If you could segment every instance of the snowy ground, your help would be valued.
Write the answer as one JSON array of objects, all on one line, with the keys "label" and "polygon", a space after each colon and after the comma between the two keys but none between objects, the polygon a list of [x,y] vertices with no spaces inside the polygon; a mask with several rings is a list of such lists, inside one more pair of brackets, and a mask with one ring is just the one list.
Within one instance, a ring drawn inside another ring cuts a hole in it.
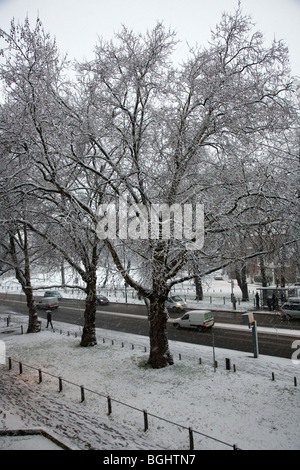
[{"label": "snowy ground", "polygon": [[[75,332],[79,335],[78,327],[66,324],[58,324],[62,332],[43,331],[34,335],[20,335],[20,322],[26,322],[25,317],[14,317],[14,324],[7,328],[0,322],[0,340],[5,342],[6,355],[23,362],[23,374],[19,373],[19,364],[15,361],[10,372],[7,365],[0,365],[0,429],[16,428],[46,428],[65,442],[79,449],[126,450],[189,450],[189,426],[194,430],[195,449],[231,449],[231,447],[197,433],[203,433],[230,445],[236,445],[242,449],[300,449],[299,431],[300,413],[300,366],[290,360],[266,356],[255,359],[245,352],[216,349],[216,356],[219,366],[214,373],[212,348],[170,341],[170,346],[176,362],[174,366],[160,370],[153,370],[146,367],[148,338],[114,331],[97,330],[98,345],[92,348],[79,348],[79,337],[74,337]],[[231,359],[231,365],[236,364],[236,372],[225,370],[225,358]],[[27,368],[26,364],[53,375],[43,374],[43,381],[39,384],[38,370]],[[142,410],[148,410],[149,429],[144,433],[144,415]],[[112,414],[108,416],[108,394],[112,399]],[[81,403],[81,384],[85,389],[85,401]],[[59,375],[63,380],[63,390],[59,392]],[[275,381],[271,381],[272,371],[275,375]],[[293,383],[297,376],[298,386]]]}]

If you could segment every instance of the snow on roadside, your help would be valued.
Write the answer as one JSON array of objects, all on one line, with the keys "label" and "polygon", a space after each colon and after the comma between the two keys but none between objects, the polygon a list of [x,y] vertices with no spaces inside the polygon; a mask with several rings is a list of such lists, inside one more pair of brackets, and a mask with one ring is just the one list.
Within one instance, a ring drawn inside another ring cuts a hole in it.
[{"label": "snow on roadside", "polygon": [[[76,384],[100,393],[102,397],[85,391],[85,401],[81,403],[80,388],[63,381],[63,391],[58,393],[58,378],[43,375],[43,382],[38,385],[38,371],[23,366],[23,375],[19,374],[18,364],[13,363],[13,370],[9,372],[7,366],[0,365],[0,428],[8,428],[13,420],[20,422],[23,427],[47,427],[63,438],[68,438],[76,447],[113,450],[120,449],[189,449],[188,430],[150,416],[148,432],[144,432],[143,410],[165,419],[182,425],[243,449],[299,449],[300,389],[294,386],[293,377],[299,377],[300,365],[293,364],[291,360],[266,356],[255,359],[243,352],[215,349],[219,367],[214,373],[211,347],[169,341],[176,361],[175,365],[166,369],[154,370],[145,367],[147,355],[144,350],[149,341],[147,337],[105,330],[97,329],[98,345],[92,348],[79,348],[79,338],[74,338],[74,332],[79,333],[78,327],[66,324],[58,325],[64,333],[45,331],[35,335],[19,335],[20,328],[11,325],[8,333],[2,334],[5,329],[1,323],[0,338],[6,344],[6,355]],[[194,433],[195,449],[225,449],[230,447]],[[107,415],[107,395],[114,400],[130,405],[138,410],[112,402],[112,415]],[[237,368],[237,372],[225,371],[225,358],[230,358]],[[275,373],[275,381],[271,381],[271,372]],[[67,331],[71,332],[73,336],[67,336]]]}]

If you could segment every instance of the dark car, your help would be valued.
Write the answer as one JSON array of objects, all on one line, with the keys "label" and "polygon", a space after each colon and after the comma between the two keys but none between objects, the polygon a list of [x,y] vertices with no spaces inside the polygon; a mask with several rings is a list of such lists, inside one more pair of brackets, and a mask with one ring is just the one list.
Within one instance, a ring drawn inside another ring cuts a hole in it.
[{"label": "dark car", "polygon": [[109,303],[110,303],[108,298],[102,295],[97,295],[97,304],[100,305],[109,305]]}]

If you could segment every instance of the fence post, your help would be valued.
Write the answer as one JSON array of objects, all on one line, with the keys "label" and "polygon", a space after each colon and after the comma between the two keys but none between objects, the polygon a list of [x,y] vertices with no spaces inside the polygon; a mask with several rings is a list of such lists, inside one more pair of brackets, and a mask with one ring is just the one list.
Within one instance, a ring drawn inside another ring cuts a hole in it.
[{"label": "fence post", "polygon": [[107,396],[108,408],[108,415],[111,415],[112,413],[112,409],[111,400],[110,396]]},{"label": "fence post", "polygon": [[19,362],[19,374],[22,374],[23,372],[23,367],[21,362]]},{"label": "fence post", "polygon": [[194,444],[193,431],[190,427],[189,430],[189,440],[190,450],[194,450]]},{"label": "fence post", "polygon": [[82,386],[80,386],[81,392],[81,403],[85,401],[84,387]]},{"label": "fence post", "polygon": [[62,379],[63,378],[59,377],[59,392],[61,392],[63,388],[62,383]]},{"label": "fence post", "polygon": [[143,410],[144,420],[144,431],[145,433],[148,429],[148,415],[146,410]]},{"label": "fence post", "polygon": [[13,369],[12,368],[12,361],[11,357],[8,358],[9,370]]},{"label": "fence post", "polygon": [[39,374],[39,384],[42,383],[42,372],[39,368],[38,372]]}]

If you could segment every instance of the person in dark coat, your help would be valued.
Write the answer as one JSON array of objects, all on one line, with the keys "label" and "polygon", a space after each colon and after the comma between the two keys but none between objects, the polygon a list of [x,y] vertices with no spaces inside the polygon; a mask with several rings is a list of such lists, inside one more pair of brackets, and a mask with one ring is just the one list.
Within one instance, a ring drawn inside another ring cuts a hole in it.
[{"label": "person in dark coat", "polygon": [[51,310],[47,310],[47,325],[46,327],[47,329],[50,323],[52,329],[55,329],[53,328],[52,319],[52,314]]},{"label": "person in dark coat", "polygon": [[258,293],[257,292],[255,296],[256,304],[256,308],[259,309],[260,307],[260,298]]}]

